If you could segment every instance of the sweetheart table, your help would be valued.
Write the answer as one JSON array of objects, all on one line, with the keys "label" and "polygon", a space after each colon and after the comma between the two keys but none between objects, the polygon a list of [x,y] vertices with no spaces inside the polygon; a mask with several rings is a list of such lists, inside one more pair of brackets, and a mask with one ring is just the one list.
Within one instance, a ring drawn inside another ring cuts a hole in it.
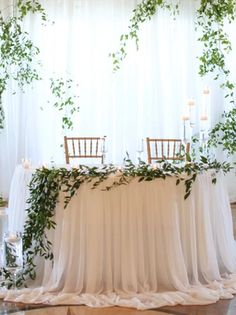
[{"label": "sweetheart table", "polygon": [[[170,177],[165,180],[158,179],[148,182],[139,182],[135,179],[127,185],[119,186],[109,191],[103,191],[101,186],[114,182],[114,177],[110,177],[96,189],[91,190],[91,183],[83,183],[65,210],[62,195],[60,195],[55,214],[56,230],[49,231],[54,257],[54,264],[37,259],[37,280],[28,283],[28,288],[17,291],[9,290],[1,295],[7,300],[27,303],[68,304],[83,304],[94,307],[121,306],[145,309],[178,304],[206,304],[213,303],[222,298],[232,298],[236,291],[236,249],[233,233],[231,210],[222,172],[217,174],[217,183],[212,185],[212,171],[206,171],[198,175],[189,197],[184,201],[185,188],[183,184],[176,185],[176,177]],[[25,219],[26,200],[29,194],[27,186],[34,170],[18,166],[12,180],[9,204],[9,230],[22,230]]]}]

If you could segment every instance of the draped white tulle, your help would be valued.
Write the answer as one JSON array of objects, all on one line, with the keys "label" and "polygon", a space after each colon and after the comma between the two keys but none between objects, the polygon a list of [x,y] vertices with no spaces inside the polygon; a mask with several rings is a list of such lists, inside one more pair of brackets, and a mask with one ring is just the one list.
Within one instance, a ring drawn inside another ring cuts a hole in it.
[{"label": "draped white tulle", "polygon": [[[50,231],[49,236],[53,245],[54,263],[38,261],[38,275],[36,281],[29,283],[31,289],[25,289],[18,292],[8,291],[4,297],[8,300],[30,303],[69,304],[84,304],[95,307],[116,305],[133,307],[142,309],[179,304],[204,304],[213,303],[222,298],[231,298],[236,292],[236,250],[233,232],[231,211],[222,173],[218,174],[216,186],[212,184],[212,171],[207,171],[198,176],[189,198],[184,200],[185,187],[183,183],[177,186],[175,177],[139,183],[135,178],[130,184],[117,187],[108,192],[101,189],[112,183],[116,177],[111,177],[98,188],[91,190],[91,184],[82,184],[77,193],[72,199],[65,210],[62,193],[56,208],[55,220],[57,224],[55,231]],[[27,184],[33,169],[24,170],[20,165],[15,173],[11,188],[10,207],[17,205],[9,216],[10,228],[22,229],[25,218],[24,207],[28,192]]]},{"label": "draped white tulle", "polygon": [[[63,142],[63,133],[61,129],[61,116],[47,101],[53,102],[49,89],[49,77],[71,77],[78,86],[72,91],[79,96],[78,105],[81,111],[74,117],[75,127],[73,134],[82,136],[107,135],[107,153],[106,162],[121,164],[127,150],[132,160],[136,161],[138,144],[141,138],[149,137],[170,137],[181,138],[183,134],[181,117],[188,98],[195,98],[196,104],[194,133],[200,130],[199,118],[201,113],[202,91],[206,85],[210,88],[211,103],[209,109],[209,126],[218,120],[223,110],[229,108],[217,83],[210,78],[200,78],[198,74],[198,64],[197,57],[201,51],[195,30],[195,11],[200,1],[180,0],[180,15],[173,19],[167,11],[159,10],[153,20],[142,24],[139,35],[140,39],[138,53],[133,42],[128,44],[128,55],[117,74],[112,72],[112,60],[107,56],[118,49],[120,35],[128,31],[129,20],[138,0],[41,0],[42,4],[46,9],[50,22],[44,27],[37,15],[30,16],[25,22],[25,28],[41,51],[40,58],[44,67],[39,72],[43,79],[26,90],[25,94],[20,93],[14,84],[10,82],[8,91],[3,95],[3,102],[6,115],[6,129],[0,133],[0,191],[4,196],[8,196],[10,181],[16,165],[20,163],[22,158],[30,158],[34,164],[53,161],[64,164],[64,153],[60,146]],[[232,80],[236,80],[235,61],[233,54],[227,59],[232,75]],[[232,200],[236,200],[235,177],[231,176],[229,186]],[[0,0],[0,6],[9,15],[12,8],[10,0]],[[235,22],[228,26],[232,39],[235,33]],[[146,161],[145,148],[142,157]],[[16,89],[17,95],[11,95]]]}]

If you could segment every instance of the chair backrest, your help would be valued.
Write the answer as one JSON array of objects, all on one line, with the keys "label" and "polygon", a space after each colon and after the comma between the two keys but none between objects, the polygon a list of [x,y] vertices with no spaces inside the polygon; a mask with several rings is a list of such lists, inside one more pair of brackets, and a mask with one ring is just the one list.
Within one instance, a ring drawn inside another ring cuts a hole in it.
[{"label": "chair backrest", "polygon": [[84,158],[97,159],[101,160],[101,164],[102,163],[104,162],[105,144],[105,136],[103,137],[69,137],[65,136],[64,139],[65,152],[66,162],[68,164],[70,163],[70,159]]},{"label": "chair backrest", "polygon": [[151,164],[153,160],[154,161],[163,159],[172,160],[184,160],[183,154],[183,144],[185,147],[185,153],[189,153],[189,149],[190,149],[189,143],[185,146],[182,141],[183,140],[177,139],[165,139],[151,138],[147,137],[146,139],[147,145],[147,151],[148,163]]}]

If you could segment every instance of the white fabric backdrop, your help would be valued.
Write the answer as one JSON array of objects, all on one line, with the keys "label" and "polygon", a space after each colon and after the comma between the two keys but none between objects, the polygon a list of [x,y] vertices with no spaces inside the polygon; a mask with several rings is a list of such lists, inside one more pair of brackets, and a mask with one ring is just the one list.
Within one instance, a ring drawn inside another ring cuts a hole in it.
[{"label": "white fabric backdrop", "polygon": [[[120,163],[128,150],[132,160],[136,161],[138,141],[146,136],[163,137],[183,137],[181,117],[188,98],[196,98],[196,131],[198,130],[203,88],[208,85],[211,90],[211,107],[209,111],[211,117],[209,124],[217,121],[226,105],[222,93],[215,82],[212,82],[206,78],[202,79],[198,76],[198,62],[196,57],[200,52],[197,41],[197,35],[194,30],[194,13],[199,1],[181,0],[180,16],[174,21],[167,12],[161,12],[151,21],[143,25],[140,34],[140,50],[136,51],[134,43],[129,45],[128,56],[118,73],[112,73],[112,63],[107,54],[118,49],[120,35],[126,31],[132,11],[139,0],[43,0],[42,2],[51,20],[46,27],[42,27],[38,16],[30,16],[24,25],[40,49],[43,68],[41,69],[43,80],[27,90],[25,94],[17,93],[14,97],[11,93],[15,87],[10,85],[9,92],[4,95],[4,101],[6,116],[6,129],[0,133],[0,194],[8,195],[10,180],[16,165],[25,157],[30,158],[33,163],[54,161],[58,163],[64,163],[64,153],[60,145],[63,141],[60,118],[57,112],[49,106],[49,77],[56,76],[71,77],[79,85],[75,92],[79,95],[78,104],[81,110],[75,117],[74,135],[107,135],[107,143],[108,147],[107,162]],[[236,81],[235,62],[230,56],[229,63]],[[229,184],[232,198],[236,198],[232,182],[236,182],[234,176]],[[0,0],[1,7],[7,6],[9,10],[9,1]],[[230,26],[232,34],[235,30],[235,26]],[[145,151],[142,157],[146,159]],[[41,105],[45,110],[40,110]]]}]

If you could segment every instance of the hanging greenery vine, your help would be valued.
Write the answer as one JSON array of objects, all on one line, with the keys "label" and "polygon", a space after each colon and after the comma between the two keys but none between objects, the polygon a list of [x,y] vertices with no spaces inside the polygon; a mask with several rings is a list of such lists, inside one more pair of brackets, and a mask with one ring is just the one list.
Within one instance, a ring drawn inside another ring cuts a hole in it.
[{"label": "hanging greenery vine", "polygon": [[[48,230],[55,229],[56,225],[54,219],[55,211],[58,198],[60,193],[64,198],[64,207],[66,208],[72,197],[79,192],[80,185],[84,183],[91,183],[91,189],[102,189],[104,193],[121,185],[127,185],[136,178],[139,182],[146,181],[151,181],[156,179],[160,179],[164,180],[169,177],[176,177],[176,185],[183,183],[185,186],[185,192],[184,199],[188,198],[191,192],[192,187],[198,175],[207,170],[212,170],[212,183],[216,183],[216,173],[222,170],[225,174],[232,168],[228,162],[220,163],[215,160],[211,162],[202,156],[200,163],[189,162],[184,165],[170,163],[165,160],[159,162],[154,166],[145,163],[141,160],[137,166],[128,158],[124,159],[124,164],[122,168],[118,168],[113,165],[105,165],[101,168],[97,167],[91,167],[80,165],[76,168],[69,169],[63,168],[55,168],[49,169],[45,167],[36,170],[32,177],[29,187],[30,196],[28,200],[29,207],[26,211],[27,217],[24,227],[23,241],[24,261],[24,271],[17,281],[17,286],[22,286],[28,278],[35,279],[36,275],[35,266],[35,258],[40,256],[53,261],[53,253],[51,247],[51,242],[48,236]],[[11,287],[13,280],[11,274],[4,270],[5,281],[4,285]],[[106,185],[106,180],[110,177],[113,181]],[[98,187],[104,182],[103,188]]]},{"label": "hanging greenery vine", "polygon": [[72,129],[73,127],[73,115],[79,111],[78,102],[78,97],[75,92],[75,91],[78,86],[79,85],[75,85],[72,79],[56,78],[50,78],[50,87],[53,98],[54,99],[53,106],[58,109],[58,110],[63,112],[62,121],[62,128],[65,129]]},{"label": "hanging greenery vine", "polygon": [[[226,88],[228,92],[225,97],[231,96],[231,102],[233,102],[233,90],[235,86],[229,79],[230,71],[226,66],[225,57],[232,49],[232,45],[227,34],[224,29],[226,19],[230,24],[235,19],[236,7],[236,0],[229,0],[225,1],[217,0],[200,0],[200,6],[196,13],[196,31],[201,32],[198,39],[203,45],[203,50],[202,55],[198,57],[200,62],[199,67],[199,73],[202,77],[209,73],[214,73],[214,79],[217,80],[222,73],[225,77],[225,81],[221,84],[221,88]],[[160,0],[142,0],[133,11],[133,15],[130,20],[129,32],[120,36],[120,48],[117,52],[109,54],[112,58],[113,62],[114,72],[120,68],[120,64],[127,55],[126,49],[128,40],[135,40],[137,50],[139,47],[139,41],[138,32],[140,29],[140,25],[146,21],[151,19],[157,13],[158,9],[168,9],[174,17],[179,13],[179,3],[174,4],[172,1]]]},{"label": "hanging greenery vine", "polygon": [[[28,8],[23,10],[24,15],[14,16],[8,16],[4,19],[4,12],[0,11],[0,86],[0,128],[4,128],[4,112],[2,104],[2,96],[7,87],[8,82],[10,78],[16,81],[21,90],[26,85],[31,83],[32,81],[40,79],[37,68],[38,64],[36,60],[40,50],[35,46],[29,37],[28,33],[23,30],[22,26],[23,16],[32,11],[31,7]],[[23,1],[19,1],[18,5],[22,13]],[[33,12],[37,12],[37,7],[35,7]],[[42,14],[42,10],[40,6],[40,11]]]},{"label": "hanging greenery vine", "polygon": [[[12,15],[7,15],[2,11],[0,11],[0,96],[0,129],[4,129],[4,122],[5,116],[2,101],[2,97],[7,88],[8,83],[10,79],[16,81],[20,89],[23,90],[25,86],[30,84],[34,81],[43,79],[39,75],[38,69],[41,65],[38,59],[40,53],[40,49],[34,45],[28,33],[23,28],[23,21],[26,16],[31,13],[35,14],[36,13],[40,14],[42,21],[46,23],[47,19],[46,12],[38,0],[18,0],[16,3],[16,7],[13,6]],[[62,128],[72,129],[73,125],[72,116],[75,112],[78,112],[78,107],[77,102],[78,96],[75,95],[72,90],[74,83],[72,79],[54,78],[50,78],[50,88],[55,101],[53,104],[54,107],[63,112],[62,123]]]},{"label": "hanging greenery vine", "polygon": [[[214,81],[219,79],[222,83],[219,85],[225,92],[225,97],[229,99],[229,103],[235,104],[234,95],[235,83],[233,83],[230,77],[230,71],[226,63],[226,57],[232,50],[232,45],[228,35],[225,31],[225,23],[231,23],[235,20],[236,12],[236,0],[201,0],[199,7],[196,12],[196,31],[200,34],[198,40],[203,46],[202,54],[198,57],[199,61],[199,72],[200,76],[205,76],[212,73]],[[158,9],[168,9],[175,17],[181,8],[177,1],[175,5],[174,3],[162,0],[142,0],[133,11],[133,15],[130,20],[129,32],[120,36],[120,48],[117,52],[110,54],[113,62],[113,70],[116,71],[120,68],[121,63],[127,55],[127,42],[130,40],[135,40],[137,50],[139,41],[138,34],[141,24],[150,19],[157,13]],[[235,107],[228,112],[224,112],[222,116],[222,120],[213,127],[209,134],[209,140],[207,144],[209,147],[214,146],[222,146],[230,155],[236,152],[235,142],[236,136],[236,112]]]},{"label": "hanging greenery vine", "polygon": [[203,45],[203,50],[202,54],[199,58],[200,64],[199,69],[199,73],[202,77],[209,73],[213,73],[215,81],[224,75],[224,78],[221,87],[227,90],[225,97],[231,97],[230,102],[234,103],[233,95],[233,91],[235,87],[234,83],[230,82],[230,71],[227,66],[225,60],[228,53],[232,51],[232,45],[227,34],[224,30],[225,21],[231,23],[235,20],[236,6],[236,0],[230,0],[226,1],[216,0],[212,1],[206,0],[201,0],[200,6],[197,12],[196,30],[201,32],[199,40]]},{"label": "hanging greenery vine", "polygon": [[39,1],[35,0],[17,0],[17,5],[18,11],[20,14],[20,18],[22,19],[30,13],[39,13],[41,16],[42,21],[46,21],[47,19],[46,11],[45,10]]},{"label": "hanging greenery vine", "polygon": [[208,147],[215,147],[215,148],[220,146],[222,147],[224,151],[226,151],[228,155],[232,155],[236,153],[236,108],[234,108],[228,112],[225,112],[222,116],[222,121],[219,122],[210,130],[208,144],[207,142]]},{"label": "hanging greenery vine", "polygon": [[[227,34],[224,30],[225,21],[231,23],[235,20],[236,8],[236,1],[234,0],[220,1],[222,0],[213,1],[201,0],[201,4],[198,10],[197,21],[197,29],[200,29],[202,33],[199,39],[203,45],[203,53],[199,58],[200,62],[199,73],[202,76],[212,72],[215,80],[221,79],[224,82],[220,85],[225,91],[225,97],[228,98],[230,103],[235,104],[234,95],[235,84],[230,80],[230,71],[226,64],[226,55],[232,51],[232,45]],[[236,152],[236,146],[235,142],[236,136],[236,109],[234,106],[231,110],[222,114],[222,119],[210,130],[207,144],[208,148],[221,146],[230,156]]]},{"label": "hanging greenery vine", "polygon": [[172,1],[162,0],[144,0],[138,4],[136,8],[133,11],[133,15],[130,20],[130,25],[128,26],[129,30],[127,34],[122,34],[120,38],[120,47],[118,51],[110,54],[113,62],[113,71],[117,71],[120,67],[121,62],[126,58],[127,54],[127,42],[130,40],[134,40],[136,45],[137,50],[139,47],[139,40],[138,33],[142,24],[150,19],[155,15],[158,10],[158,6],[161,9],[165,9],[175,16],[178,12],[179,4],[173,4]]}]

